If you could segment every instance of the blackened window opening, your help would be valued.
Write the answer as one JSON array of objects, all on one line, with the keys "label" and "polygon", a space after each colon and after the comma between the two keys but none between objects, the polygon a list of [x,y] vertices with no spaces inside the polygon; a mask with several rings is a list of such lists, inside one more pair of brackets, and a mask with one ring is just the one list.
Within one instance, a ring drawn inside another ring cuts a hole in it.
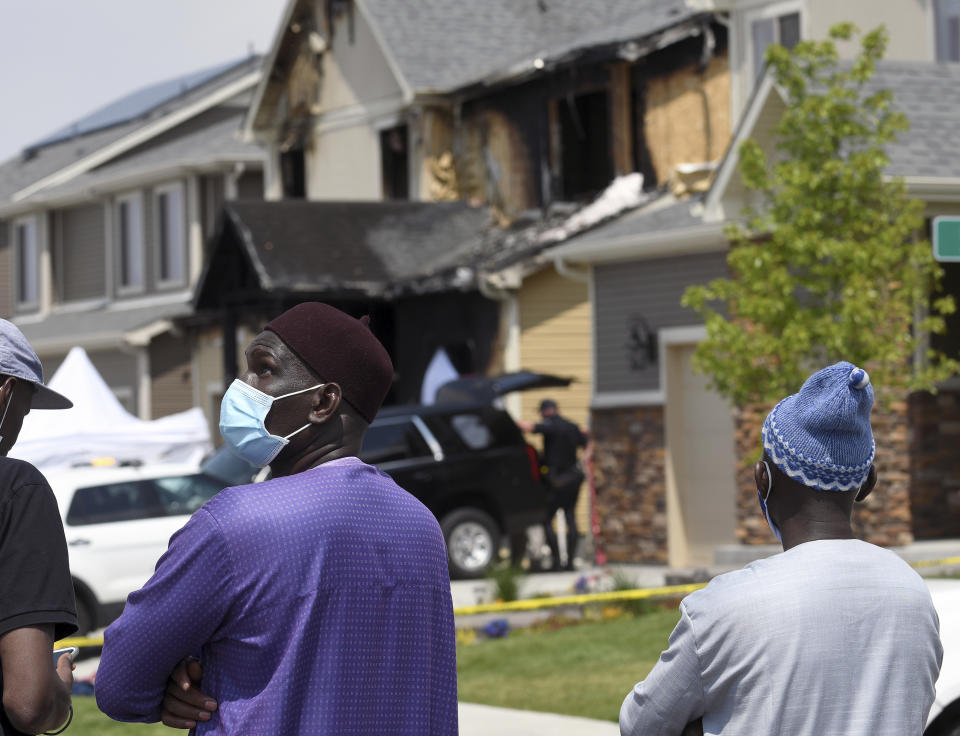
[{"label": "blackened window opening", "polygon": [[558,107],[560,128],[561,194],[565,200],[582,199],[601,192],[610,182],[614,176],[611,141],[609,101],[606,91],[598,91],[560,100]]},{"label": "blackened window opening", "polygon": [[409,171],[408,128],[405,124],[380,132],[382,183],[383,198],[389,200],[409,200]]},{"label": "blackened window opening", "polygon": [[305,156],[302,148],[292,148],[281,153],[280,158],[281,180],[284,199],[302,199],[306,197]]}]

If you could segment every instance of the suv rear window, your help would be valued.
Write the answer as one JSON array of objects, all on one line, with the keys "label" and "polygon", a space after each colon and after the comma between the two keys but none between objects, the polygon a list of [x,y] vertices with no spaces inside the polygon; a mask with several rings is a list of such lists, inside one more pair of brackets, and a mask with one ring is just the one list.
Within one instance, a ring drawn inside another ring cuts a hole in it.
[{"label": "suv rear window", "polygon": [[431,453],[422,435],[413,422],[407,419],[400,419],[376,422],[369,427],[365,435],[361,451],[361,458],[364,462],[375,464],[420,457],[430,457]]},{"label": "suv rear window", "polygon": [[466,413],[451,416],[451,424],[458,436],[469,449],[480,450],[490,447],[493,442],[493,435],[490,429],[477,414]]},{"label": "suv rear window", "polygon": [[152,479],[136,480],[77,489],[67,514],[66,522],[73,526],[134,520],[175,515],[190,515],[224,487],[223,483],[201,474]]}]

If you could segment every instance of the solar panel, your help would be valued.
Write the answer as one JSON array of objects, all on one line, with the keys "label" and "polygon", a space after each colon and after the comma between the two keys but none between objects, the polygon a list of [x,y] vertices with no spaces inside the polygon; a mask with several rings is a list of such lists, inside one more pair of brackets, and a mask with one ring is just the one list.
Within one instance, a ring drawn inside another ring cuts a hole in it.
[{"label": "solar panel", "polygon": [[202,70],[153,84],[135,91],[98,109],[45,137],[25,147],[27,150],[38,148],[63,140],[89,133],[138,118],[151,110],[192,90],[247,60],[245,58],[224,63]]}]

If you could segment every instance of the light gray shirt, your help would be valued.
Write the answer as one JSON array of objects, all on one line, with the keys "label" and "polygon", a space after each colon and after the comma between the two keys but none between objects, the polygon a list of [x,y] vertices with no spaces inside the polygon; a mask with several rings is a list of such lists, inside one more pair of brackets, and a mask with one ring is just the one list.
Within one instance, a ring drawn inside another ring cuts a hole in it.
[{"label": "light gray shirt", "polygon": [[707,587],[686,597],[680,605],[681,618],[653,671],[625,698],[619,718],[623,736],[678,735],[687,723],[702,717],[705,734],[855,736],[920,736],[932,703],[942,658],[938,619],[929,593],[920,576],[892,552],[858,540],[823,540],[806,543],[714,579]]}]

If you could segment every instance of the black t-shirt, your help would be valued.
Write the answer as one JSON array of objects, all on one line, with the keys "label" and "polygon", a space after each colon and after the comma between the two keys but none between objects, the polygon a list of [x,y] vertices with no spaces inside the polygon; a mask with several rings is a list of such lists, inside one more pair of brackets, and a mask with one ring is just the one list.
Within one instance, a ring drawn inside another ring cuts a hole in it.
[{"label": "black t-shirt", "polygon": [[545,418],[535,426],[534,431],[543,435],[544,441],[544,463],[551,472],[556,473],[571,469],[577,462],[577,448],[586,446],[586,437],[577,425],[555,414]]},{"label": "black t-shirt", "polygon": [[[29,463],[0,456],[0,635],[24,626],[44,624],[54,624],[56,640],[72,635],[78,628],[74,592],[69,568],[67,548],[62,522],[54,493],[43,475]],[[21,734],[10,723],[0,706],[0,734],[7,736]],[[0,692],[2,692],[2,672],[0,672]]]}]

